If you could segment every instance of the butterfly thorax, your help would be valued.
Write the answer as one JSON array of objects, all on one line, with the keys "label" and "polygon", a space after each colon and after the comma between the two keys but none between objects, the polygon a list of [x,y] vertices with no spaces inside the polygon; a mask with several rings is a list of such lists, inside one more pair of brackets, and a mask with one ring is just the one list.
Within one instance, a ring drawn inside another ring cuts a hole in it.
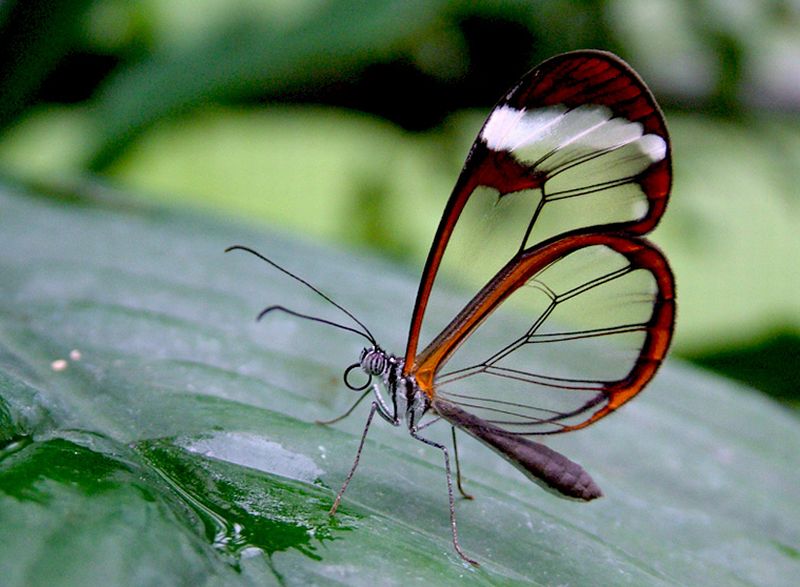
[{"label": "butterfly thorax", "polygon": [[413,375],[403,375],[403,369],[404,363],[403,359],[387,352],[377,346],[373,346],[362,349],[359,361],[362,370],[369,376],[379,378],[380,382],[372,383],[372,389],[377,410],[380,415],[394,426],[398,426],[404,419],[409,429],[415,430],[419,421],[430,406],[430,402],[427,396],[419,387]]}]

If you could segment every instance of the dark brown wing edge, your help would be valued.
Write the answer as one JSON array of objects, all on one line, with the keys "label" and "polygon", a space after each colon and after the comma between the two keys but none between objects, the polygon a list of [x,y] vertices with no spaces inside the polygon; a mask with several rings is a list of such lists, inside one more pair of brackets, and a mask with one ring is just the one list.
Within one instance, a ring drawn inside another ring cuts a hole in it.
[{"label": "dark brown wing edge", "polygon": [[589,103],[608,107],[616,116],[641,124],[645,132],[659,135],[666,140],[667,150],[665,158],[650,166],[637,180],[648,198],[649,208],[645,216],[633,222],[624,222],[602,227],[608,231],[620,231],[629,234],[643,235],[654,229],[665,210],[671,188],[671,146],[664,117],[653,95],[641,77],[624,61],[612,53],[596,50],[581,50],[558,55],[543,62],[522,78],[501,103],[509,104],[517,109],[562,104],[570,108]]},{"label": "dark brown wing edge", "polygon": [[[642,235],[652,230],[658,222],[666,207],[671,186],[671,147],[664,118],[651,92],[635,71],[620,58],[608,52],[592,50],[584,50],[561,54],[542,63],[527,73],[498,103],[495,108],[507,103],[518,109],[558,104],[574,107],[587,103],[604,105],[617,115],[642,124],[646,131],[662,136],[667,144],[666,157],[643,172],[638,180],[650,204],[645,216],[635,221],[589,227],[572,233],[603,231]],[[422,323],[433,284],[449,240],[462,211],[475,189],[481,185],[496,188],[501,194],[541,187],[541,180],[526,167],[519,165],[509,157],[489,151],[479,137],[474,143],[444,211],[425,264],[414,306],[405,353],[405,374],[414,370]]]},{"label": "dark brown wing edge", "polygon": [[534,442],[524,437],[510,434],[444,400],[435,399],[432,405],[437,414],[458,428],[465,431],[491,448],[543,488],[561,497],[585,501],[589,501],[602,496],[602,491],[587,472],[578,464],[541,443]]}]

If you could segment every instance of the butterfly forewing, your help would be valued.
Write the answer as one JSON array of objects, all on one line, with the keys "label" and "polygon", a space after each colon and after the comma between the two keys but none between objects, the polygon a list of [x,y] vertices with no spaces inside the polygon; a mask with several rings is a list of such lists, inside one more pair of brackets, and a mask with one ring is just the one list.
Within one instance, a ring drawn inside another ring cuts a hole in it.
[{"label": "butterfly forewing", "polygon": [[[606,52],[584,51],[554,57],[528,73],[493,109],[477,137],[445,211],[427,261],[414,311],[406,354],[406,370],[416,374],[422,388],[511,431],[522,433],[556,432],[592,422],[636,394],[650,378],[666,352],[671,335],[674,310],[672,277],[665,259],[650,245],[634,237],[652,230],[665,208],[671,182],[669,138],[660,111],[646,86],[624,62]],[[465,283],[488,284],[475,296],[464,296],[465,310],[448,324],[437,310],[443,297],[452,305],[454,292],[434,285],[439,269]],[[500,304],[524,319],[503,330],[478,327]],[[428,344],[418,355],[420,339]]]}]

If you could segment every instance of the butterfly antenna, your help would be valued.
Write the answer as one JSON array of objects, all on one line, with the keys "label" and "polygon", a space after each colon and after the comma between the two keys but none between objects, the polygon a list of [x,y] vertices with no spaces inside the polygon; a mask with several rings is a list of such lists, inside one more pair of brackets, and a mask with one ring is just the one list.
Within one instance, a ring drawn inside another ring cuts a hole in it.
[{"label": "butterfly antenna", "polygon": [[373,344],[376,342],[368,335],[357,329],[325,319],[315,316],[304,314],[279,305],[275,305],[266,308],[259,313],[256,320],[260,321],[267,314],[274,311],[280,311],[295,317],[312,321],[328,325],[357,334],[365,338]]},{"label": "butterfly antenna", "polygon": [[320,318],[296,312],[282,306],[272,306],[267,308],[260,313],[258,317],[259,321],[265,315],[272,311],[281,311],[300,318],[307,319],[330,325],[344,330],[356,333],[363,336],[373,344],[377,344],[375,338],[366,326],[348,310],[320,290],[304,279],[286,269],[267,257],[248,247],[240,245],[235,245],[225,249],[225,253],[236,250],[240,250],[251,254],[259,258],[284,274],[305,286],[342,312],[357,324],[363,331]]}]

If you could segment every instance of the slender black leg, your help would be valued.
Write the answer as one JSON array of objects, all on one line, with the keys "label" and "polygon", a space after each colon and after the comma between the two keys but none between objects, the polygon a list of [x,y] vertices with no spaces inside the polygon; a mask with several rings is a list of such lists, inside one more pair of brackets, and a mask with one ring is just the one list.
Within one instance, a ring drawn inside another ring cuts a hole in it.
[{"label": "slender black leg", "polygon": [[456,439],[455,428],[451,426],[452,438],[453,442],[454,454],[454,458],[456,466],[456,475],[457,487],[463,498],[471,500],[474,499],[474,496],[465,492],[462,485],[459,457]]},{"label": "slender black leg", "polygon": [[315,420],[315,423],[321,425],[328,425],[333,424],[342,420],[350,415],[354,410],[372,390],[369,389],[364,392],[348,410],[343,414],[339,416],[329,420]]},{"label": "slender black leg", "polygon": [[373,402],[364,428],[353,464],[340,490],[337,495],[329,512],[329,515],[334,515],[340,503],[342,497],[353,476],[358,465],[369,427],[378,407],[376,403]]},{"label": "slender black leg", "polygon": [[463,551],[459,543],[455,513],[455,505],[453,488],[449,457],[447,447],[443,445],[422,437],[418,436],[416,431],[412,429],[409,434],[414,438],[430,446],[437,448],[442,451],[444,458],[449,502],[450,518],[454,548],[461,558],[467,562],[475,566],[479,566],[478,562],[468,557]]},{"label": "slender black leg", "polygon": [[436,423],[442,419],[441,417],[436,417],[422,424],[417,426],[416,429],[418,432],[426,428],[431,425]]}]

